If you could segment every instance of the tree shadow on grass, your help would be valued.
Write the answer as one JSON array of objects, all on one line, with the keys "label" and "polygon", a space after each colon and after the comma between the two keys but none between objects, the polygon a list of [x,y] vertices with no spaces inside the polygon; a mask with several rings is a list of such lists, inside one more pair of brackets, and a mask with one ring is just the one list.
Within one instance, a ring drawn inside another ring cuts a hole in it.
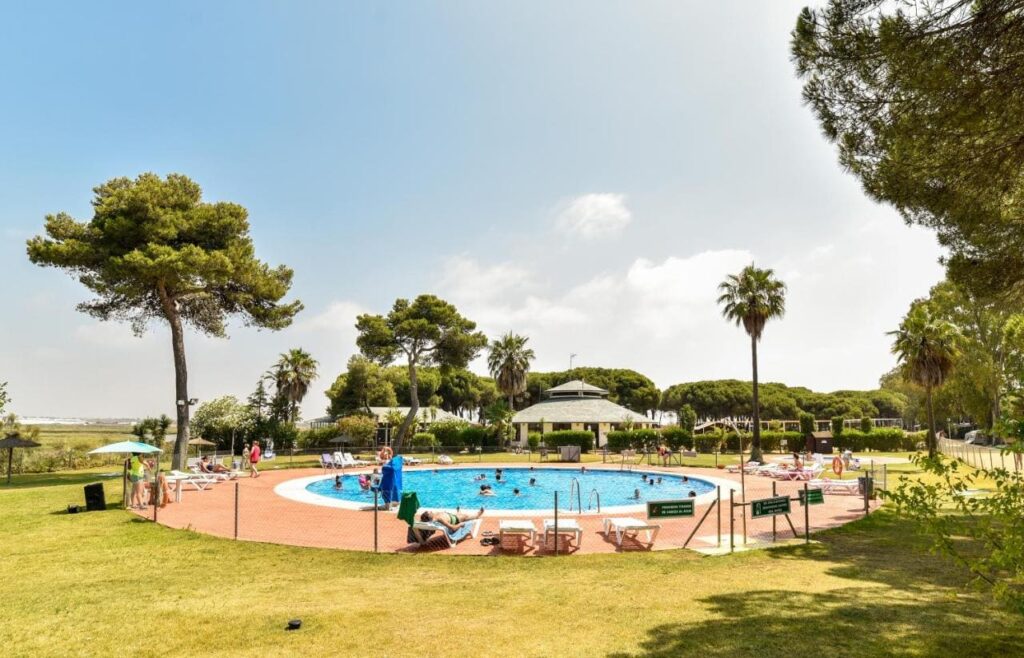
[{"label": "tree shadow on grass", "polygon": [[0,491],[42,487],[82,485],[97,482],[106,482],[117,481],[122,474],[119,466],[108,471],[98,472],[67,472],[14,475],[10,484],[6,483],[6,478],[0,480]]},{"label": "tree shadow on grass", "polygon": [[844,588],[825,593],[807,594],[791,590],[763,590],[709,597],[695,602],[707,608],[713,619],[699,624],[661,624],[650,629],[638,652],[608,654],[614,658],[665,658],[694,655],[704,658],[825,656],[832,658],[847,656],[1019,656],[1024,649],[1024,640],[1017,624],[1001,623],[971,603],[938,597],[892,596],[891,590],[872,586]]}]

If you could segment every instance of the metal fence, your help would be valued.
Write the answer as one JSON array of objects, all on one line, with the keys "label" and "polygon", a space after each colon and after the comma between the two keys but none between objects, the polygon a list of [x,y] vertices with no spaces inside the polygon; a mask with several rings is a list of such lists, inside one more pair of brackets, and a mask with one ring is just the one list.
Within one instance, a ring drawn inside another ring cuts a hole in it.
[{"label": "metal fence", "polygon": [[999,447],[981,446],[967,443],[962,440],[956,440],[945,438],[938,441],[938,448],[943,454],[955,458],[976,469],[987,470],[1000,468],[1017,473],[1024,471],[1024,465],[1021,453],[1007,451]]}]

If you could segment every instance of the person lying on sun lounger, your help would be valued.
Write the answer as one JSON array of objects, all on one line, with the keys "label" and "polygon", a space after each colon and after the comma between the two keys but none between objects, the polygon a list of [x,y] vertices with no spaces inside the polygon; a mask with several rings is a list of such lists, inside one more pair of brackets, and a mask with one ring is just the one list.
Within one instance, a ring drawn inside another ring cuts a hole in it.
[{"label": "person lying on sun lounger", "polygon": [[203,456],[198,464],[200,471],[207,473],[230,473],[229,469],[218,463],[210,464],[208,456]]},{"label": "person lying on sun lounger", "polygon": [[428,510],[423,511],[420,516],[420,520],[424,522],[433,522],[441,524],[451,531],[457,530],[468,522],[479,518],[484,514],[484,509],[482,506],[476,514],[463,513],[459,514],[448,512],[432,512]]}]

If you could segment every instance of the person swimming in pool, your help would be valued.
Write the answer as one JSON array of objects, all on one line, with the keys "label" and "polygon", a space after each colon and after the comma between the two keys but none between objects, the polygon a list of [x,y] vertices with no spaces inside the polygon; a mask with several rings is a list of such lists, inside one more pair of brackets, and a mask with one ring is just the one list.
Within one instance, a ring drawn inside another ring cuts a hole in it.
[{"label": "person swimming in pool", "polygon": [[651,486],[654,486],[655,484],[654,479],[652,478],[648,480],[648,484]]},{"label": "person swimming in pool", "polygon": [[494,496],[496,495],[492,489],[490,485],[482,484],[480,487],[479,495],[484,496]]},{"label": "person swimming in pool", "polygon": [[479,481],[484,480],[487,478],[486,474],[480,474],[474,477],[474,481]]},{"label": "person swimming in pool", "polygon": [[634,499],[640,499],[640,492],[639,488],[638,488],[634,490],[634,493],[632,497]]},{"label": "person swimming in pool", "polygon": [[587,472],[586,466],[581,466],[581,473],[584,474]]},{"label": "person swimming in pool", "polygon": [[642,474],[642,479],[645,483],[646,482],[648,478],[647,474]]},{"label": "person swimming in pool", "polygon": [[656,482],[656,484],[661,485],[662,483],[662,477],[657,477]]},{"label": "person swimming in pool", "polygon": [[343,485],[342,482],[342,478],[340,475],[336,475],[334,479],[334,488],[338,490],[342,489]]},{"label": "person swimming in pool", "polygon": [[530,486],[536,486],[536,478],[530,478],[529,483]]},{"label": "person swimming in pool", "polygon": [[521,494],[520,490],[518,488],[514,488],[516,489],[513,489],[513,495],[517,497],[519,497]]},{"label": "person swimming in pool", "polygon": [[690,490],[688,494],[688,497],[691,498],[695,498],[697,495],[695,491],[691,490]]},{"label": "person swimming in pool", "polygon": [[684,482],[684,483],[689,481],[688,478],[688,476],[684,475],[682,477],[682,482]]}]

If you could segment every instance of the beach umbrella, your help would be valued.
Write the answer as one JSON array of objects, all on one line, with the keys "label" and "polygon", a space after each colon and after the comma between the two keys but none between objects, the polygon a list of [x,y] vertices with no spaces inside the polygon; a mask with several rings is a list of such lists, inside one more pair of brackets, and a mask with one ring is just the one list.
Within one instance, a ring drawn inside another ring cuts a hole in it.
[{"label": "beach umbrella", "polygon": [[18,433],[12,433],[0,441],[0,448],[6,448],[8,451],[7,481],[10,485],[12,472],[13,452],[14,448],[29,448],[40,447],[41,444],[31,440],[22,438]]},{"label": "beach umbrella", "polygon": [[[127,454],[142,453],[149,454],[163,452],[159,448],[145,443],[134,441],[123,441],[117,443],[109,444],[92,450],[87,454]],[[128,465],[126,460],[123,467],[124,471],[122,480],[124,505],[127,505],[127,494],[126,490],[127,472]]]},{"label": "beach umbrella", "polygon": [[201,456],[201,446],[216,446],[216,443],[210,441],[199,437],[188,440],[187,444],[192,446],[196,446],[197,452],[197,456]]},{"label": "beach umbrella", "polygon": [[348,444],[354,442],[354,438],[348,435],[343,434],[339,436],[331,439],[330,439],[329,443],[338,444]]}]

